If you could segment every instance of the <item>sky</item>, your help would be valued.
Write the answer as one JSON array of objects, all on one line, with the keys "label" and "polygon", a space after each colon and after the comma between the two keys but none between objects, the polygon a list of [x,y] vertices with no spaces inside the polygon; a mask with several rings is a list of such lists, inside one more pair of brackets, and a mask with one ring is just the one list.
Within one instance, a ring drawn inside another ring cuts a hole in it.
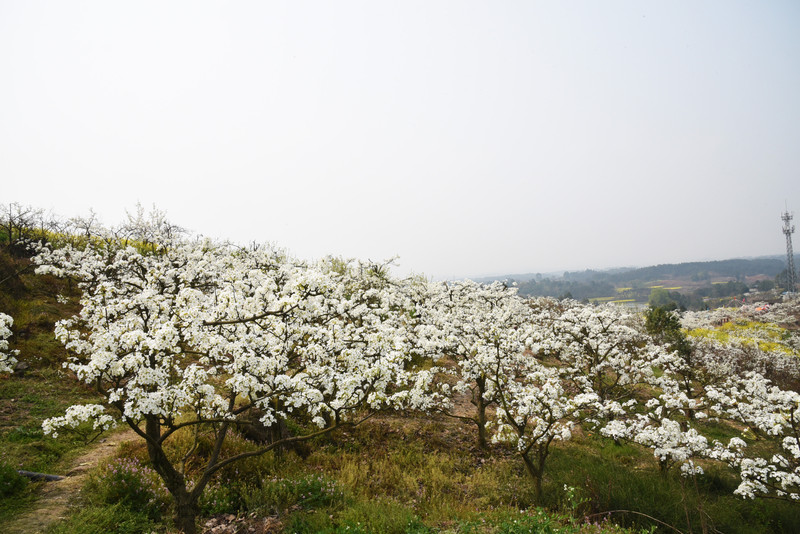
[{"label": "sky", "polygon": [[270,242],[308,259],[330,255],[377,260],[398,256],[397,274],[415,273],[438,279],[712,260],[786,253],[780,213],[787,208],[800,218],[800,2],[723,0],[426,1],[159,1],[109,2],[0,0],[0,203],[20,202],[67,216],[87,215],[92,208],[107,225],[117,224],[139,203],[165,211],[173,222],[200,234],[243,242]]}]

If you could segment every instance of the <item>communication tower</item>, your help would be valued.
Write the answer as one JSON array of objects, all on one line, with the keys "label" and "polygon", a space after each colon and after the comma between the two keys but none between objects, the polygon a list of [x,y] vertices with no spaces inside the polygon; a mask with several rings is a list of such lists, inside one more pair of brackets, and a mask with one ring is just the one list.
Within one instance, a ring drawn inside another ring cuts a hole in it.
[{"label": "communication tower", "polygon": [[788,210],[782,214],[782,218],[784,225],[782,230],[786,237],[787,257],[787,289],[790,293],[795,291],[797,282],[796,277],[796,273],[794,265],[794,258],[792,246],[792,240],[791,236],[795,230],[795,226],[791,222],[793,218],[793,214],[789,214]]}]

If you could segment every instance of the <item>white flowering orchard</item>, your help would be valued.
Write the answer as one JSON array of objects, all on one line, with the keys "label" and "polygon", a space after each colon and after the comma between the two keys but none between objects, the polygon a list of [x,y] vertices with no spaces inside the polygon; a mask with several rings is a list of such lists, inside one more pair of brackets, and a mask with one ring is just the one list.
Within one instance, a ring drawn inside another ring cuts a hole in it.
[{"label": "white flowering orchard", "polygon": [[[736,493],[745,496],[772,496],[800,502],[800,394],[778,387],[756,372],[737,374],[735,346],[704,338],[680,346],[656,343],[645,331],[641,318],[621,308],[547,299],[524,299],[502,284],[483,285],[472,282],[434,283],[418,278],[397,281],[388,275],[385,266],[327,258],[309,265],[268,246],[240,247],[203,239],[185,239],[158,214],[148,222],[140,213],[115,234],[95,229],[84,246],[42,247],[36,259],[39,272],[78,279],[82,292],[80,313],[56,325],[56,334],[72,355],[66,365],[81,380],[96,387],[106,400],[104,405],[71,406],[64,415],[43,422],[50,435],[87,423],[98,433],[120,422],[133,428],[146,443],[151,462],[175,500],[177,526],[194,533],[199,498],[214,473],[230,463],[287,443],[309,439],[387,408],[434,409],[476,423],[482,447],[489,441],[508,443],[519,453],[540,495],[547,457],[556,442],[569,440],[580,426],[598,430],[609,438],[634,442],[651,449],[663,472],[678,464],[684,476],[702,475],[701,462],[722,461],[739,470],[743,481]],[[229,431],[257,421],[270,426],[296,416],[316,429],[222,460],[219,455]],[[190,454],[171,456],[164,444],[183,428],[203,429],[215,424],[213,449],[199,475],[189,480],[183,468]],[[776,452],[767,458],[747,455],[746,441],[737,437],[725,445],[703,437],[703,422],[710,418],[733,423],[776,442]],[[11,318],[0,313],[0,372],[15,362],[7,347]],[[455,414],[454,397],[467,395],[476,409],[476,415]],[[432,358],[436,367],[416,365]]]}]

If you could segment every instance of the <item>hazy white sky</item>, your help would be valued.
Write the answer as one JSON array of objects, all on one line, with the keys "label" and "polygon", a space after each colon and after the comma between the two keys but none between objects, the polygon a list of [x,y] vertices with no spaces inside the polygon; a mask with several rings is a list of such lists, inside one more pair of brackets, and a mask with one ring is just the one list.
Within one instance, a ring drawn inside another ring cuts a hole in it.
[{"label": "hazy white sky", "polygon": [[173,221],[205,235],[276,243],[305,258],[331,254],[376,259],[400,255],[401,271],[443,277],[598,268],[784,253],[780,214],[786,203],[800,215],[800,1],[524,1],[150,2],[0,1],[0,202],[22,202],[73,217],[94,208],[106,224],[118,223],[137,201],[164,209]]}]

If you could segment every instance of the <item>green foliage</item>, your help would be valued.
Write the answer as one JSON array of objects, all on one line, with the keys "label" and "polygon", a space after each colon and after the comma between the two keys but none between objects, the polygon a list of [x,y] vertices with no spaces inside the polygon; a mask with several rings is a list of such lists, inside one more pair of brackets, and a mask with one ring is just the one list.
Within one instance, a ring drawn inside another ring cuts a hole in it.
[{"label": "green foliage", "polygon": [[98,504],[111,504],[123,506],[147,517],[154,520],[161,518],[167,508],[169,497],[157,473],[135,458],[120,458],[113,460],[101,468],[98,474],[92,477],[86,488],[88,498]]},{"label": "green foliage", "polygon": [[297,478],[272,478],[264,481],[248,478],[213,483],[208,486],[200,500],[201,514],[209,516],[226,513],[253,512],[266,513],[294,511],[302,510],[307,511],[322,509],[329,511],[342,508],[350,499],[349,494],[335,481],[318,474],[310,474]]},{"label": "green foliage", "polygon": [[681,329],[680,321],[677,316],[664,307],[652,306],[645,312],[645,326],[648,333],[658,341],[663,342],[669,341],[680,333]]},{"label": "green foliage", "polygon": [[295,513],[288,519],[284,532],[300,533],[347,533],[420,534],[433,531],[426,527],[419,517],[408,507],[387,499],[379,499],[359,501],[335,516],[320,511],[309,513]]},{"label": "green foliage", "polygon": [[500,534],[526,534],[530,533],[541,534],[568,534],[629,533],[636,532],[641,534],[652,532],[650,528],[633,531],[619,527],[605,520],[589,522],[582,520],[578,521],[558,513],[540,508],[532,508],[521,510],[493,512],[481,515],[480,519],[459,522],[456,529],[444,531],[460,534],[481,534],[485,533]]},{"label": "green foliage", "polygon": [[272,479],[265,484],[262,490],[262,494],[266,501],[284,510],[290,508],[302,508],[307,510],[319,508],[329,508],[341,506],[347,501],[347,495],[338,483],[321,475],[310,474],[298,479]]},{"label": "green foliage", "polygon": [[686,335],[681,326],[678,316],[665,307],[655,307],[651,306],[645,313],[645,327],[648,334],[652,336],[655,341],[667,346],[671,350],[676,351],[684,357],[689,355],[692,349]]},{"label": "green foliage", "polygon": [[[559,528],[547,514],[537,514],[533,515],[521,514],[518,518],[508,519],[499,524],[497,530],[497,534],[546,534],[558,532],[566,532],[567,528]],[[573,528],[569,530],[574,532]]]},{"label": "green foliage", "polygon": [[664,288],[653,288],[648,301],[648,305],[652,308],[662,308],[668,310],[703,309],[705,305],[702,299],[697,292],[687,294],[676,291],[670,291]]},{"label": "green foliage", "polygon": [[652,288],[648,303],[651,309],[673,310],[678,308],[679,304],[675,300],[670,297],[669,291],[663,288]]},{"label": "green foliage", "polygon": [[755,283],[754,287],[759,291],[765,292],[770,291],[776,287],[775,280],[760,280]]},{"label": "green foliage", "polygon": [[233,484],[223,484],[216,483],[208,485],[202,494],[199,503],[201,514],[205,516],[211,516],[228,513],[238,513],[244,508],[243,503],[243,496],[250,493],[247,487],[237,483]]},{"label": "green foliage", "polygon": [[698,289],[695,294],[702,297],[706,297],[719,298],[736,296],[746,294],[749,289],[747,285],[741,282],[735,281],[730,281],[723,283],[716,283],[708,287]]},{"label": "green foliage", "polygon": [[27,479],[17,473],[17,470],[12,466],[0,459],[0,497],[7,497],[12,496],[18,493],[27,486]]}]

